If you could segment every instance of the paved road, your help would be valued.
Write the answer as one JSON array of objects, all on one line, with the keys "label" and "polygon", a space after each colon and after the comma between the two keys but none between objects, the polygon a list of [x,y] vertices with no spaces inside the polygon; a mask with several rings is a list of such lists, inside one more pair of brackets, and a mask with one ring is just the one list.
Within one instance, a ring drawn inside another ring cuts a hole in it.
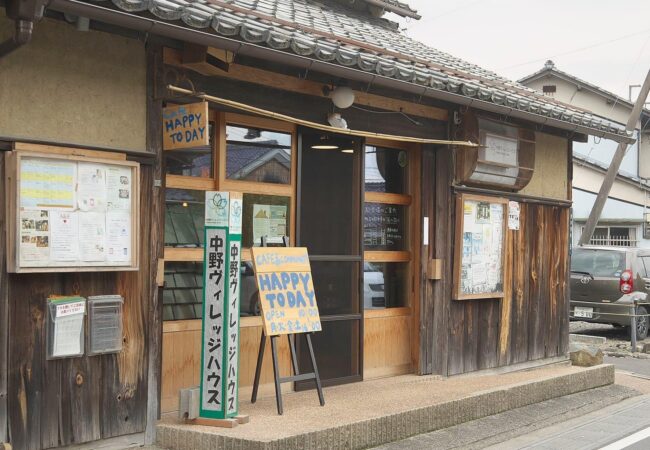
[{"label": "paved road", "polygon": [[650,450],[650,396],[641,396],[624,401],[620,403],[569,421],[533,432],[487,448],[491,450],[537,449],[586,450],[596,449],[611,450],[631,449],[638,450]]},{"label": "paved road", "polygon": [[[632,408],[619,412],[624,416],[614,419],[625,424],[611,433],[610,439],[588,448],[599,448],[608,444],[619,437],[623,437],[650,425],[650,396],[639,396],[637,392],[619,385],[612,385],[562,397],[531,405],[433,432],[377,447],[382,450],[467,449],[483,449],[492,446],[492,450],[527,448],[538,448],[575,449],[584,447],[571,445],[572,435],[566,432],[573,428],[565,428],[569,423],[574,428],[594,419],[589,414],[602,414],[601,418],[605,418],[615,411],[609,408]],[[545,443],[535,446],[538,442],[546,440],[551,436],[564,436],[562,441]],[[596,436],[586,435],[582,441],[577,441],[572,444],[591,443]],[[588,428],[584,433],[592,431]],[[597,431],[600,425],[595,425]],[[642,406],[639,402],[645,402]]]},{"label": "paved road", "polygon": [[614,357],[604,356],[604,363],[615,365],[616,369],[650,378],[650,359],[644,359],[629,357]]}]

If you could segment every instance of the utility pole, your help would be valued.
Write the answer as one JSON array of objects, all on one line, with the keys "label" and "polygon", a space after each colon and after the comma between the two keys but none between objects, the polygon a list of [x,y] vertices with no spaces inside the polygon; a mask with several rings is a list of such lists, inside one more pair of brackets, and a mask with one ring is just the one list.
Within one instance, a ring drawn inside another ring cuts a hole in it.
[{"label": "utility pole", "polygon": [[[579,241],[580,246],[588,244],[590,241],[607,199],[625,154],[628,143],[620,142],[610,164],[597,197],[583,231]],[[633,132],[635,129],[650,89],[650,72],[649,70],[644,82],[627,122],[626,127],[626,132]]]}]

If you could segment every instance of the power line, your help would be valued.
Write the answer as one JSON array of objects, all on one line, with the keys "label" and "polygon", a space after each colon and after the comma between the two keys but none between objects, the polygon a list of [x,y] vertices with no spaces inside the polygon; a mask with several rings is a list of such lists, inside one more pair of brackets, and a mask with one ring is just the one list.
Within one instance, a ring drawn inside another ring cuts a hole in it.
[{"label": "power line", "polygon": [[562,56],[576,53],[593,48],[611,43],[630,38],[636,36],[648,33],[650,32],[650,29],[646,29],[641,31],[633,33],[616,38],[605,41],[601,41],[593,44],[564,52],[545,57],[532,60],[526,62],[508,66],[497,70],[505,70],[509,69],[523,66],[544,61]]}]

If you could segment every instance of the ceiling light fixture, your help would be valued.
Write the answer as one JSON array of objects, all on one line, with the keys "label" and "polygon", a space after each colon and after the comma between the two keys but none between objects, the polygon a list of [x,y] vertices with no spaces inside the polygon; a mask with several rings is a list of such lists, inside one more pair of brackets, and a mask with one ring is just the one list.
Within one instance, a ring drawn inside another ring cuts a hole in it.
[{"label": "ceiling light fixture", "polygon": [[354,153],[354,149],[350,149],[352,148],[348,149],[342,149],[341,151],[342,153],[346,153],[350,154]]},{"label": "ceiling light fixture", "polygon": [[323,135],[319,137],[319,142],[311,146],[311,149],[320,150],[335,150],[339,148],[339,146],[327,135]]},{"label": "ceiling light fixture", "polygon": [[348,128],[346,120],[342,118],[340,113],[329,113],[328,116],[328,123],[333,127],[344,129]]},{"label": "ceiling light fixture", "polygon": [[349,107],[354,103],[355,97],[354,91],[350,87],[344,86],[338,86],[332,89],[326,85],[323,89],[323,95],[330,97],[332,101],[335,106],[341,109],[345,109]]}]

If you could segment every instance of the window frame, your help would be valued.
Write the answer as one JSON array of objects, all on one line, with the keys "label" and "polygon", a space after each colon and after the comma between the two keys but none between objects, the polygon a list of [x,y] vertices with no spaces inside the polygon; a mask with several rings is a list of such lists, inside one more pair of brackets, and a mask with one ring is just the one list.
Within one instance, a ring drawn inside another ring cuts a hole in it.
[{"label": "window frame", "polygon": [[[295,245],[296,215],[296,191],[298,160],[298,148],[297,129],[296,125],[272,119],[233,113],[228,113],[209,108],[208,120],[214,123],[213,128],[215,135],[212,140],[213,178],[207,178],[178,175],[168,175],[165,171],[165,189],[181,189],[197,191],[234,191],[246,194],[258,194],[288,197],[290,209],[289,220],[289,239],[290,245]],[[291,172],[289,184],[264,183],[240,180],[230,180],[226,178],[226,124],[247,127],[253,127],[265,130],[284,132],[291,135]],[[188,248],[182,247],[169,247],[165,246],[163,252],[164,263],[173,262],[203,263],[203,247]],[[242,327],[261,325],[261,318],[257,316],[240,317]],[[242,262],[251,260],[251,252],[250,247],[242,249]],[[184,319],[164,321],[168,323],[177,323]],[[201,319],[186,319],[190,321]]]},{"label": "window frame", "polygon": [[[366,147],[371,146],[406,151],[408,158],[404,194],[373,192],[365,192],[365,171],[364,171],[362,183],[364,187],[362,210],[367,202],[386,205],[396,205],[405,207],[405,232],[404,241],[407,247],[403,250],[367,250],[363,250],[363,262],[392,263],[400,263],[406,265],[407,290],[408,294],[403,307],[397,307],[378,309],[363,309],[364,317],[384,317],[388,315],[410,315],[414,306],[414,299],[417,273],[415,269],[418,261],[420,244],[419,220],[413,220],[413,214],[419,215],[419,206],[417,201],[419,197],[419,169],[418,158],[420,154],[420,147],[416,144],[371,138],[367,138],[363,145],[364,168]],[[363,246],[363,235],[361,237]]]}]

